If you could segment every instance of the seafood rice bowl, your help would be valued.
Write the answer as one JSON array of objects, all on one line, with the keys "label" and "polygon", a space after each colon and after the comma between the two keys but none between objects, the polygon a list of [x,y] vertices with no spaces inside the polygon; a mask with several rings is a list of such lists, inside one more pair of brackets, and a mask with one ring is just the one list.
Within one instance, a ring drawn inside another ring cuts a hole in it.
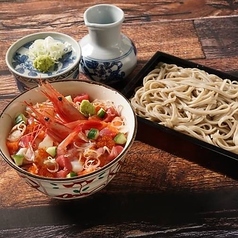
[{"label": "seafood rice bowl", "polygon": [[117,91],[107,86],[93,82],[73,80],[51,83],[43,80],[40,85],[19,95],[8,104],[1,114],[0,120],[1,126],[0,131],[1,135],[0,142],[0,151],[3,158],[29,185],[52,198],[67,200],[86,197],[98,191],[107,185],[114,177],[120,169],[135,138],[137,126],[136,117],[127,99]]}]

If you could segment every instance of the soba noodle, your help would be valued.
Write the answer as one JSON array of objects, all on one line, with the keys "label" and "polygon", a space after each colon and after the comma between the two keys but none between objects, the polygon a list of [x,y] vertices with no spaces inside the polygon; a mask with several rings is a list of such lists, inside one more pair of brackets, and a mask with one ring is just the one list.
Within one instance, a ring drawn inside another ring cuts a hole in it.
[{"label": "soba noodle", "polygon": [[202,70],[195,68],[185,68],[179,67],[175,64],[159,63],[156,68],[149,73],[143,80],[143,86],[135,91],[135,95],[131,99],[131,104],[138,116],[145,118],[194,137],[238,154],[238,82],[227,79],[223,79],[213,74],[209,74]]}]

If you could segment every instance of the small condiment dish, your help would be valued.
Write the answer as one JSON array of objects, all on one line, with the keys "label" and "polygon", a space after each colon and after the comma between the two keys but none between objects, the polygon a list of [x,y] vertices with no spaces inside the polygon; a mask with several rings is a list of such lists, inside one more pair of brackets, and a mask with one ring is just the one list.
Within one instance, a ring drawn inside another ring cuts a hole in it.
[{"label": "small condiment dish", "polygon": [[[81,49],[77,41],[70,36],[62,33],[54,32],[40,32],[38,33],[30,34],[18,40],[10,46],[6,54],[5,60],[9,70],[10,70],[14,77],[16,81],[18,89],[22,92],[38,85],[39,80],[43,80],[47,79],[48,82],[54,82],[63,80],[68,79],[77,79],[79,72],[79,63],[81,59]],[[71,45],[72,49],[73,50],[62,56],[62,57],[49,71],[45,72],[41,72],[34,67],[32,59],[29,56],[29,48],[36,40],[40,39],[44,39],[49,36],[63,43],[67,43]]]}]

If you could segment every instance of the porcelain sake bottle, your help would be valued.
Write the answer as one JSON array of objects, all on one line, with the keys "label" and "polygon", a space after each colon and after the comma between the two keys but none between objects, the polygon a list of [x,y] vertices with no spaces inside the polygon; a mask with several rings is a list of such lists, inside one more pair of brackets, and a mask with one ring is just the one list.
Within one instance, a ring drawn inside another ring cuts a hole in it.
[{"label": "porcelain sake bottle", "polygon": [[135,67],[137,62],[136,49],[133,43],[128,37],[121,33],[121,26],[124,19],[124,13],[121,9],[114,5],[106,4],[99,4],[101,5],[96,5],[89,8],[84,12],[84,20],[85,24],[88,28],[88,34],[79,41],[82,51],[82,59],[80,63],[80,71],[88,76],[92,80],[100,82],[108,85],[112,85],[125,79]]}]

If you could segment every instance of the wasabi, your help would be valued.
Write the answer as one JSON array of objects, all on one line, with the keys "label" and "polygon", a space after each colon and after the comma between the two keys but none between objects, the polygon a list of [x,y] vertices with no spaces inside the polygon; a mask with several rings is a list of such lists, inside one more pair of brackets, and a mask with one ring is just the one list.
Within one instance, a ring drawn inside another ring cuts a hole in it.
[{"label": "wasabi", "polygon": [[39,39],[35,40],[31,46],[29,48],[29,54],[28,52],[29,57],[33,62],[33,66],[38,70],[42,72],[46,72],[56,63],[57,63],[60,58],[65,54],[72,51],[72,45],[67,42],[64,43],[49,36],[44,39]]},{"label": "wasabi", "polygon": [[38,58],[37,56],[33,62],[33,66],[38,70],[41,72],[45,73],[46,72],[55,64],[55,62],[50,56],[46,55],[39,55]]}]

